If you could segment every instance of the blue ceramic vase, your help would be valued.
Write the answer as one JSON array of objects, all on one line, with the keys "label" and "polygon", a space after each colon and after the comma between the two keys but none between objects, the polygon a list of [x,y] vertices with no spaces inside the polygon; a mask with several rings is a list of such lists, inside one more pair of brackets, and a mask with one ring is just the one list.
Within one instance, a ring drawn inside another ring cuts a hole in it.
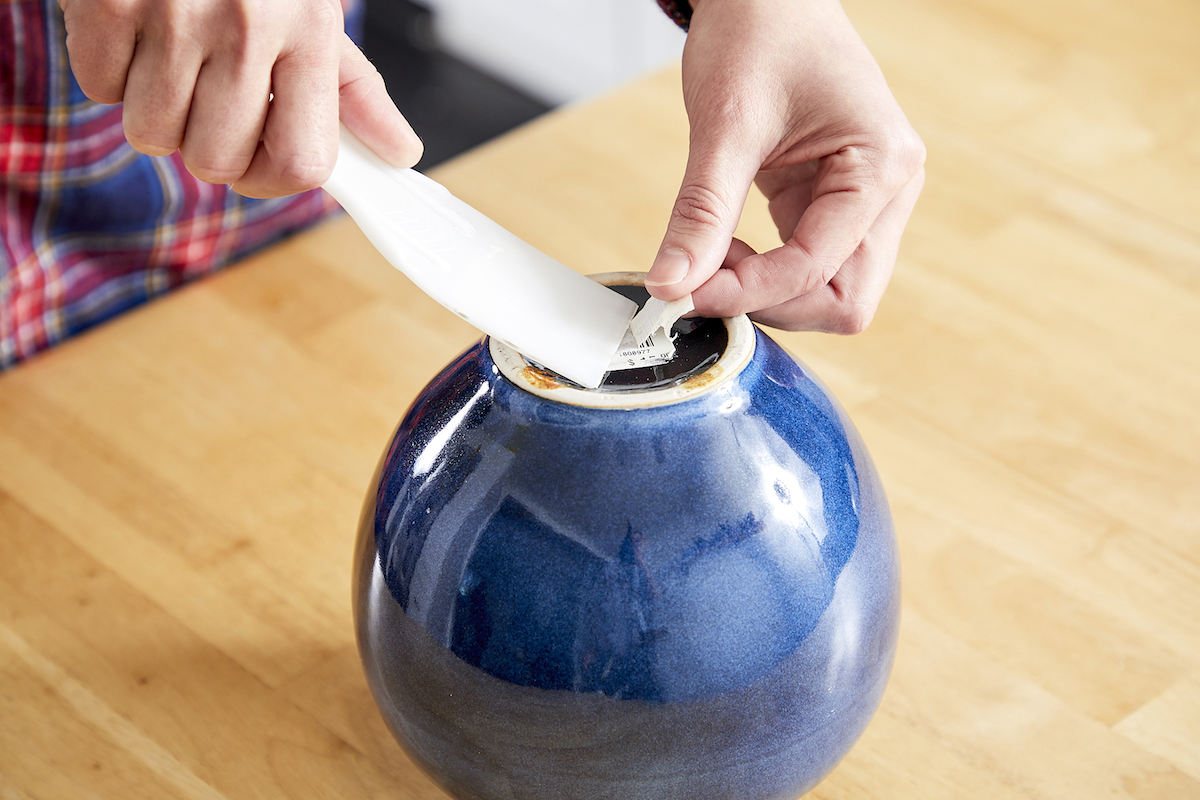
[{"label": "blue ceramic vase", "polygon": [[[599,390],[584,390],[530,364],[499,342],[486,340],[463,353],[426,387],[398,426],[367,497],[357,543],[354,602],[358,642],[370,688],[390,728],[409,755],[456,800],[791,800],[814,786],[849,750],[878,706],[894,656],[899,608],[898,561],[887,502],[870,458],[845,413],[809,370],[743,318],[677,323],[677,354],[669,364],[611,373]],[[645,300],[635,277],[608,276],[620,291]]]}]

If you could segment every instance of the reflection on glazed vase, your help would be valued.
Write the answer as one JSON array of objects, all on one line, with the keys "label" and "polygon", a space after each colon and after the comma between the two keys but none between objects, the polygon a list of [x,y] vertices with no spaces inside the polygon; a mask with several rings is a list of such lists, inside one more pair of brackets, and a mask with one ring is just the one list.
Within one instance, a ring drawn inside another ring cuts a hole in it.
[{"label": "reflection on glazed vase", "polygon": [[[870,458],[845,414],[811,373],[744,318],[678,323],[678,353],[669,365],[614,373],[598,391],[578,389],[535,367],[498,342],[483,341],[460,356],[425,388],[397,429],[368,495],[358,539],[354,596],[359,649],[374,698],[403,748],[455,799],[792,799],[815,785],[848,751],[879,704],[895,648],[899,601],[897,555],[886,501]],[[644,289],[628,285],[620,290],[644,301]]]}]

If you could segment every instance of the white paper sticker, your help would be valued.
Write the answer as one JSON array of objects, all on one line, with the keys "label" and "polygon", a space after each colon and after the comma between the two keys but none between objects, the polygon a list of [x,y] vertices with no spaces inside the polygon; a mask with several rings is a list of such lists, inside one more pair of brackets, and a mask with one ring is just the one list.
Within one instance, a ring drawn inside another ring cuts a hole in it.
[{"label": "white paper sticker", "polygon": [[642,342],[648,340],[652,334],[661,329],[668,333],[675,322],[685,314],[693,310],[694,305],[690,294],[673,301],[664,301],[651,296],[630,322],[629,329],[632,333],[635,341]]},{"label": "white paper sticker", "polygon": [[616,371],[655,366],[668,363],[674,355],[674,345],[668,333],[660,329],[651,334],[648,340],[638,343],[631,331],[627,330],[617,351],[611,359],[608,370]]}]

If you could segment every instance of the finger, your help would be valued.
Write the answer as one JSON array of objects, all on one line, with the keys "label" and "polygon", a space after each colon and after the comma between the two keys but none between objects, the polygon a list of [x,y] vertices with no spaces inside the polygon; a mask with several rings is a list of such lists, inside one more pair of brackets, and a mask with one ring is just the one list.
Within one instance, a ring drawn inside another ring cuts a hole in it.
[{"label": "finger", "polygon": [[883,210],[856,250],[827,284],[816,290],[752,313],[751,318],[766,325],[791,330],[818,330],[832,333],[851,334],[863,331],[872,320],[892,275],[903,232],[925,181],[922,169]]},{"label": "finger", "polygon": [[815,174],[818,167],[819,159],[778,169],[760,172],[754,182],[768,199],[768,207],[772,218],[776,225],[781,241],[787,241],[794,233],[804,212],[812,202]]},{"label": "finger", "polygon": [[203,55],[194,39],[172,37],[168,31],[160,31],[142,37],[135,49],[125,83],[122,113],[122,123],[126,138],[135,149],[149,155],[167,155],[179,149],[183,139],[194,90]]},{"label": "finger", "polygon": [[712,306],[739,313],[768,308],[796,297],[813,292],[828,284],[858,247],[879,216],[920,168],[919,161],[910,171],[878,166],[856,148],[847,148],[824,159],[815,177],[814,199],[800,217],[792,237],[779,248],[741,262],[706,289],[705,298]]},{"label": "finger", "polygon": [[199,70],[180,150],[185,164],[194,176],[209,183],[232,184],[242,180],[258,149],[267,114],[271,88],[270,77],[274,54],[267,48],[253,53],[240,53],[238,58],[213,58]]},{"label": "finger", "polygon": [[756,254],[756,251],[748,244],[742,240],[735,237],[733,237],[729,249],[721,265],[724,268],[731,268],[744,259]]},{"label": "finger", "polygon": [[[751,256],[756,255],[756,251],[744,241],[734,237],[731,241],[730,246],[717,274],[724,270],[733,268],[739,262]],[[694,317],[705,316],[703,317],[725,316],[719,313],[706,313],[706,308],[694,308],[684,316]],[[705,291],[702,286],[699,291]],[[710,277],[710,282],[715,279]]]},{"label": "finger", "polygon": [[80,88],[89,99],[104,104],[121,103],[124,94],[127,74],[133,57],[137,35],[137,23],[132,15],[120,13],[101,4],[69,0],[60,0],[67,36],[66,41],[71,69]]},{"label": "finger", "polygon": [[348,36],[343,36],[340,49],[339,80],[339,115],[342,122],[367,146],[391,165],[403,168],[414,166],[422,157],[423,143],[397,108],[387,92],[382,76]]},{"label": "finger", "polygon": [[272,100],[268,108],[261,140],[245,173],[232,187],[241,194],[253,197],[283,196],[318,187],[329,177],[336,159],[338,122],[338,70],[342,32],[340,13],[335,6],[320,4],[313,15],[306,16],[292,39],[296,44],[280,53],[274,64],[271,77]]},{"label": "finger", "polygon": [[679,298],[701,286],[721,265],[728,251],[751,185],[761,163],[756,147],[746,147],[733,136],[715,136],[707,141],[698,141],[694,133],[682,185],[674,205],[665,235],[654,262],[646,277],[646,286],[654,296],[667,300]]}]

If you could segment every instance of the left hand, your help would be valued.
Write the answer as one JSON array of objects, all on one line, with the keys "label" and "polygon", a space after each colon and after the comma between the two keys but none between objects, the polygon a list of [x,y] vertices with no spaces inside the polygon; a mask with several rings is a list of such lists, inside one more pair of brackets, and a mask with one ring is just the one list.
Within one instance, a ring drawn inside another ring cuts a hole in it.
[{"label": "left hand", "polygon": [[[748,315],[772,327],[850,333],[861,331],[869,323],[889,281],[904,228],[923,185],[925,148],[890,92],[880,69],[835,0],[693,0],[694,14],[683,58],[683,85],[691,132],[687,168],[665,237],[646,281],[651,294],[669,300],[692,292],[697,312],[705,316]],[[784,245],[761,255],[733,236],[752,181],[763,191]]]}]

